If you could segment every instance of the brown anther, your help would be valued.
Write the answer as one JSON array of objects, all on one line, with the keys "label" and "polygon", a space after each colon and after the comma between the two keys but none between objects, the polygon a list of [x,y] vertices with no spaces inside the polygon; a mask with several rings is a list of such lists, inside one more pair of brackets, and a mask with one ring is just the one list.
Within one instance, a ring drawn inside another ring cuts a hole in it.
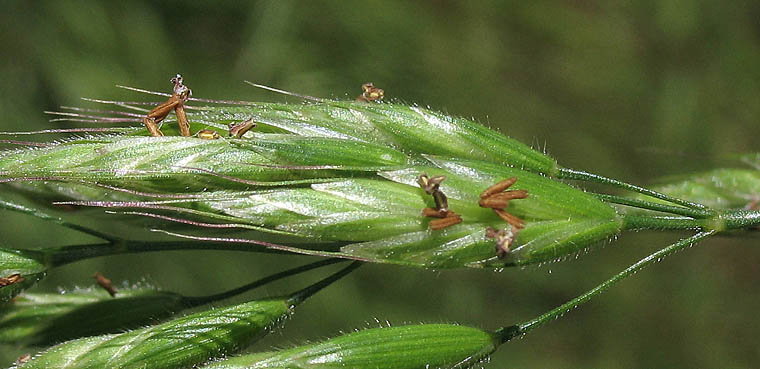
[{"label": "brown anther", "polygon": [[0,277],[0,287],[3,287],[11,285],[25,281],[22,275],[18,273],[14,273],[6,277]]},{"label": "brown anther", "polygon": [[384,97],[384,90],[379,88],[375,87],[373,83],[369,82],[362,85],[362,89],[363,91],[361,95],[357,97],[356,101],[370,102],[373,101],[382,100]]},{"label": "brown anther", "polygon": [[499,259],[503,259],[510,252],[510,248],[509,248],[514,241],[516,234],[512,229],[502,229],[498,231],[491,227],[486,228],[486,238],[490,238],[495,240],[495,244],[497,256]]},{"label": "brown anther", "polygon": [[494,212],[502,219],[508,223],[516,229],[521,229],[525,227],[524,221],[521,219],[513,215],[502,209],[493,209]]},{"label": "brown anther", "polygon": [[448,210],[448,205],[447,198],[440,189],[440,185],[446,178],[446,176],[439,176],[429,177],[426,173],[422,173],[418,178],[418,183],[425,192],[433,196],[435,203],[437,209],[442,210]]},{"label": "brown anther", "polygon": [[438,209],[430,208],[424,208],[422,212],[422,214],[426,217],[443,218],[447,217],[445,216],[450,212],[447,210]]},{"label": "brown anther", "polygon": [[190,125],[185,112],[183,104],[178,104],[175,108],[175,112],[177,120],[181,135],[187,137],[191,135],[190,130]]},{"label": "brown anther", "polygon": [[504,191],[511,186],[517,181],[517,177],[511,177],[489,187],[485,191],[481,193],[480,198],[485,198],[490,196]]},{"label": "brown anther", "polygon": [[171,81],[175,84],[172,97],[176,97],[178,101],[174,109],[181,135],[186,137],[190,136],[190,125],[184,109],[184,103],[188,100],[192,93],[192,92],[188,87],[183,84],[183,79],[181,75],[177,74]]},{"label": "brown anther", "polygon": [[523,190],[512,190],[514,191],[509,191],[497,193],[491,195],[487,197],[482,198],[479,202],[479,206],[486,208],[499,209],[503,209],[507,207],[510,200],[517,199],[523,199],[528,197],[527,191]]},{"label": "brown anther", "polygon": [[29,353],[21,355],[17,358],[15,363],[16,367],[20,367],[31,359],[31,355]]},{"label": "brown anther", "polygon": [[516,230],[522,229],[525,225],[523,220],[507,212],[505,209],[509,204],[510,200],[527,198],[529,193],[525,190],[506,190],[510,187],[517,181],[517,177],[511,177],[489,187],[481,193],[480,197],[479,206],[486,208],[490,208],[501,218],[509,223]]},{"label": "brown anther", "polygon": [[439,190],[432,194],[437,208],[442,211],[447,211],[448,209],[448,205],[447,198],[443,192]]},{"label": "brown anther", "polygon": [[750,202],[743,208],[746,210],[758,210],[760,202],[760,199],[755,199]]},{"label": "brown anther", "polygon": [[499,209],[503,209],[507,207],[509,201],[504,199],[496,198],[492,197],[484,198],[479,201],[479,206],[484,208]]},{"label": "brown anther", "polygon": [[418,176],[418,181],[417,181],[420,186],[426,193],[431,195],[435,192],[439,190],[440,185],[446,178],[446,176],[436,176],[430,177],[425,173],[423,173]]},{"label": "brown anther", "polygon": [[253,121],[253,117],[246,120],[238,123],[229,123],[229,136],[231,137],[233,136],[237,138],[242,138],[244,134],[253,128],[254,128],[258,125]]},{"label": "brown anther", "polygon": [[115,297],[117,291],[115,287],[113,287],[111,280],[107,278],[97,271],[94,276],[95,279],[97,284],[109,293],[111,297]]},{"label": "brown anther", "polygon": [[461,216],[448,209],[448,205],[447,198],[440,189],[440,184],[447,178],[444,176],[439,176],[429,177],[426,173],[422,173],[418,178],[418,183],[425,192],[433,196],[436,208],[424,208],[422,212],[424,216],[438,218],[429,222],[429,225],[432,230],[439,230],[462,222]]},{"label": "brown anther", "polygon": [[198,138],[206,140],[213,140],[218,139],[221,137],[220,136],[216,131],[207,129],[204,129],[197,132],[197,134]]},{"label": "brown anther", "polygon": [[174,85],[173,93],[169,99],[164,103],[151,110],[143,120],[145,126],[153,137],[159,137],[164,135],[158,127],[158,123],[164,120],[173,109],[177,117],[178,125],[183,136],[190,136],[190,128],[184,109],[184,104],[189,98],[191,94],[191,90],[183,84],[182,76],[178,74],[170,80]]},{"label": "brown anther", "polygon": [[430,229],[435,230],[441,230],[453,225],[458,224],[462,222],[461,216],[452,211],[447,211],[445,217],[439,219],[431,220],[429,224]]}]

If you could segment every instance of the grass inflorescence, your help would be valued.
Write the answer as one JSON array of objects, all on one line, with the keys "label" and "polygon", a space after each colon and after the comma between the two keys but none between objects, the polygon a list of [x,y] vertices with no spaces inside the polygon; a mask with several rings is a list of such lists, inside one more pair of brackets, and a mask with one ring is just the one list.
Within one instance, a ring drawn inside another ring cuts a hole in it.
[{"label": "grass inflorescence", "polygon": [[[356,260],[341,276],[365,261],[434,269],[469,267],[493,269],[561,260],[636,229],[675,229],[700,231],[654,254],[659,259],[722,231],[755,227],[760,221],[756,198],[747,197],[759,188],[755,171],[727,169],[696,176],[652,190],[591,173],[564,167],[546,154],[470,120],[454,117],[419,106],[382,102],[385,92],[368,83],[357,102],[305,97],[302,103],[259,103],[195,98],[177,75],[173,95],[130,89],[169,97],[165,103],[89,100],[114,106],[108,109],[66,108],[54,120],[82,121],[93,124],[135,123],[135,127],[104,127],[49,130],[37,133],[76,133],[67,139],[42,143],[8,140],[19,147],[0,152],[0,181],[6,190],[17,192],[45,206],[86,207],[122,223],[142,218],[152,230],[139,236],[108,233],[47,214],[42,210],[2,199],[1,208],[34,216],[100,238],[102,243],[30,250],[0,249],[0,297],[4,303],[42,279],[51,268],[97,256],[165,250],[204,249],[291,253]],[[103,281],[99,284],[111,292],[87,290],[65,296],[27,294],[0,308],[0,339],[44,344],[71,339],[34,357],[25,367],[109,367],[172,368],[200,364],[244,347],[291,312],[293,306],[323,287],[324,283],[284,298],[262,300],[201,312],[154,326],[115,334],[111,332],[166,318],[177,311],[215,301],[246,291],[250,286],[206,297],[191,298],[150,288],[116,290]],[[565,313],[651,263],[652,255],[577,298],[530,321],[491,332],[448,324],[413,325],[352,333],[319,343],[275,352],[254,354],[210,364],[218,368],[351,366],[356,367],[468,367],[481,362],[501,344]],[[627,193],[592,192],[582,188],[583,182],[596,182]],[[76,325],[87,314],[101,318],[84,327]],[[170,238],[153,241],[157,233]]]}]

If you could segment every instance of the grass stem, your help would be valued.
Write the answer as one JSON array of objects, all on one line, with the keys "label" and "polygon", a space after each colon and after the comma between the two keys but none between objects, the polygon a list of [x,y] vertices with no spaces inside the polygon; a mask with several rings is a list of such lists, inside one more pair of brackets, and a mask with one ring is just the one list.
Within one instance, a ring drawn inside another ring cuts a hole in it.
[{"label": "grass stem", "polygon": [[619,273],[588,291],[569,301],[553,309],[530,320],[517,325],[504,327],[495,332],[501,342],[505,342],[519,335],[523,335],[551,321],[560,317],[571,310],[590,300],[608,289],[624,279],[632,275],[646,267],[676,252],[693,245],[719,232],[715,230],[709,230],[700,232],[690,237],[683,239],[660,250],[640,260]]}]

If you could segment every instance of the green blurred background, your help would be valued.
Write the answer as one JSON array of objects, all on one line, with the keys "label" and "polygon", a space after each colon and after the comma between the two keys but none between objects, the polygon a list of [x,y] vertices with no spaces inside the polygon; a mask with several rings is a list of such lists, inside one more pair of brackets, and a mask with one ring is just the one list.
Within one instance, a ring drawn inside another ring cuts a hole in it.
[{"label": "green blurred background", "polygon": [[[385,89],[387,98],[425,105],[477,120],[554,155],[562,164],[642,184],[651,184],[660,177],[723,165],[730,154],[758,151],[760,101],[760,2],[675,0],[623,2],[569,1],[264,1],[252,2],[166,1],[159,5],[151,2],[5,1],[0,16],[0,131],[71,127],[71,123],[50,123],[42,112],[63,105],[89,106],[79,96],[132,100],[149,98],[115,88],[116,83],[168,91],[170,77],[180,71],[196,97],[280,101],[287,98],[243,85],[244,79],[306,94],[325,97],[356,97],[363,82],[370,81]],[[487,367],[637,368],[642,367],[752,367],[758,364],[760,257],[756,238],[718,238],[655,265],[592,302],[522,339],[502,346]],[[299,308],[283,330],[268,337],[253,349],[287,346],[385,322],[459,322],[490,329],[528,319],[581,293],[642,257],[685,234],[626,234],[618,241],[572,261],[524,269],[509,269],[499,273],[478,270],[428,271],[377,265],[368,265]],[[117,281],[144,278],[167,289],[191,295],[216,292],[309,260],[303,257],[213,252],[175,252],[112,257],[82,262],[52,272],[37,291],[91,284],[93,272],[100,271]],[[37,247],[84,242],[80,236],[19,215],[3,213],[0,242],[4,246]],[[294,290],[316,278],[317,274],[279,283],[236,300]],[[0,363],[5,365],[30,348],[0,346]]]}]

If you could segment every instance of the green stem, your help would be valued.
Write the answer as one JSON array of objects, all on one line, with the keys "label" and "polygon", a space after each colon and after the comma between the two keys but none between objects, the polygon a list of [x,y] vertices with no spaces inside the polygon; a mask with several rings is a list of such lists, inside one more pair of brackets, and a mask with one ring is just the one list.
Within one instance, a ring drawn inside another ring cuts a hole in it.
[{"label": "green stem", "polygon": [[519,335],[523,335],[534,329],[562,316],[566,313],[605,291],[627,277],[628,277],[648,266],[676,252],[692,245],[713,235],[719,231],[714,230],[708,230],[696,234],[688,238],[683,239],[648,256],[642,259],[611,278],[579,296],[533,319],[514,326],[504,327],[496,331],[497,338],[503,343]]},{"label": "green stem", "polygon": [[740,229],[756,227],[760,224],[760,211],[754,210],[738,210],[730,212],[724,213],[719,216],[718,221],[723,224],[718,224],[718,226],[723,225],[727,229]]},{"label": "green stem", "polygon": [[645,188],[630,184],[617,180],[594,174],[567,168],[560,168],[559,174],[557,176],[558,179],[579,180],[604,184],[643,194],[679,205],[694,209],[707,211],[709,209],[703,205],[676,198],[654,191]]},{"label": "green stem", "polygon": [[47,221],[49,221],[58,225],[84,233],[101,239],[115,242],[120,238],[100,232],[93,229],[78,225],[64,220],[58,217],[47,214],[35,209],[26,207],[22,205],[0,199],[0,209],[9,210],[28,215]]},{"label": "green stem", "polygon": [[288,300],[288,303],[293,306],[298,305],[313,295],[351,272],[363,264],[361,261],[354,261],[348,266],[328,277],[301,290],[292,294]]},{"label": "green stem", "polygon": [[714,212],[664,204],[656,203],[643,200],[606,194],[593,194],[598,198],[606,202],[629,206],[637,208],[650,210],[685,216],[695,218],[708,218],[714,216]]},{"label": "green stem", "polygon": [[260,252],[269,253],[282,253],[281,251],[255,247],[245,244],[237,244],[221,242],[198,242],[176,241],[164,241],[158,242],[146,241],[120,240],[115,242],[83,245],[76,245],[48,248],[33,251],[41,253],[45,265],[49,267],[56,267],[87,259],[99,257],[130,253],[182,250],[214,250]]},{"label": "green stem", "polygon": [[335,259],[327,259],[290,269],[271,275],[234,289],[220,293],[206,296],[192,297],[185,297],[183,298],[188,308],[198,306],[232,297],[272,282],[281,279],[321,267],[341,262],[348,261],[345,259],[333,258]]},{"label": "green stem", "polygon": [[721,231],[747,229],[760,225],[760,211],[740,210],[727,211],[721,212],[708,219],[695,219],[687,217],[663,216],[656,216],[637,214],[626,214],[623,216],[624,222],[624,229],[629,230],[641,230],[645,229],[664,230],[692,230],[696,229]]}]

